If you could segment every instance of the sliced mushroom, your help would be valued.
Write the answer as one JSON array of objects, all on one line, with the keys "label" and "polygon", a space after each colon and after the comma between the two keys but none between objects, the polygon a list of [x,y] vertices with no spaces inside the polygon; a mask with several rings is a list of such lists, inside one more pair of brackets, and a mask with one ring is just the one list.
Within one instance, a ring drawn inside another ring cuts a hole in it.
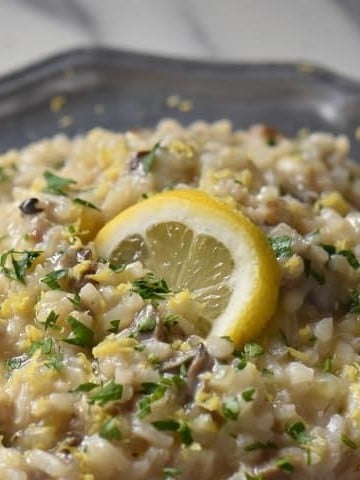
[{"label": "sliced mushroom", "polygon": [[200,342],[197,347],[197,351],[195,356],[189,368],[187,376],[187,384],[189,395],[193,396],[197,386],[198,380],[198,376],[202,373],[206,371],[210,371],[214,365],[215,362],[213,357],[209,354],[204,344]]},{"label": "sliced mushroom", "polygon": [[160,371],[163,372],[170,372],[177,369],[188,362],[189,360],[193,359],[196,355],[196,351],[197,350],[193,349],[185,352],[177,352],[174,356],[167,360],[163,362],[161,366],[160,367]]},{"label": "sliced mushroom", "polygon": [[[145,340],[151,338],[155,338],[156,340],[163,341],[165,338],[165,332],[158,312],[155,306],[151,304],[147,304],[135,317],[133,321],[128,330],[132,333],[137,333],[139,340]],[[152,328],[144,329],[144,325],[149,318],[155,321],[155,326]]]}]

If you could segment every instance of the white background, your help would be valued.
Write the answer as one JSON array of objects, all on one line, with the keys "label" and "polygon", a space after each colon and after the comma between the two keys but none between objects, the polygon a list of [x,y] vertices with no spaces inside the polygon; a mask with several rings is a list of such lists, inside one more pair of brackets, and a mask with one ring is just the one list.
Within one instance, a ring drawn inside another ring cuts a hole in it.
[{"label": "white background", "polygon": [[325,66],[351,77],[360,80],[360,0],[0,0],[0,75],[10,72],[45,56],[70,48],[100,44],[163,55],[188,57],[221,61],[229,60],[234,61],[301,61],[305,60]]}]

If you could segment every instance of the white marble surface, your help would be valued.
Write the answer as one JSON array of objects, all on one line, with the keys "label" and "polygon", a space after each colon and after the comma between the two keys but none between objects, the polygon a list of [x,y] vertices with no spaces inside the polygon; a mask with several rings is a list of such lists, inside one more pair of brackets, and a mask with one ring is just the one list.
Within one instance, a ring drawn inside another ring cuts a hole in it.
[{"label": "white marble surface", "polygon": [[298,61],[305,60],[323,65],[360,81],[360,0],[0,0],[0,76],[48,55],[70,48],[99,44],[164,55],[208,59],[219,61]]}]

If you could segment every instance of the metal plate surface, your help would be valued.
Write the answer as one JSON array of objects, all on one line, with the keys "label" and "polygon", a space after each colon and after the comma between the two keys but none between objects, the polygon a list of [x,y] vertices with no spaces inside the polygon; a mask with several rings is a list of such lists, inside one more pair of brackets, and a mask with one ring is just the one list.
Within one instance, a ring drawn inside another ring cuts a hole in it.
[{"label": "metal plate surface", "polygon": [[[285,133],[292,134],[302,128],[347,134],[352,142],[352,156],[360,161],[360,146],[354,139],[354,132],[360,124],[360,84],[324,69],[296,64],[219,64],[162,58],[135,54],[103,48],[74,50],[50,58],[0,80],[0,153],[12,147],[18,148],[37,139],[50,136],[62,131],[72,136],[97,126],[118,130],[154,125],[163,117],[173,117],[185,124],[198,119],[210,121],[226,118],[231,119],[236,127],[244,128],[254,123],[266,123],[277,127]],[[186,112],[168,106],[167,99],[174,94],[193,103],[193,108]],[[59,112],[50,111],[50,101],[56,95],[65,95],[66,103]]]}]

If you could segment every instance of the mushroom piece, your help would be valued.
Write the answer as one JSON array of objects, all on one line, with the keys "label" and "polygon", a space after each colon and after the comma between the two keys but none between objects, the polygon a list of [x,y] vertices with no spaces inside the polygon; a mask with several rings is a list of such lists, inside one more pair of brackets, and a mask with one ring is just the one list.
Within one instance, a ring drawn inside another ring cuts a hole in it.
[{"label": "mushroom piece", "polygon": [[[159,341],[164,341],[166,338],[166,330],[164,326],[161,321],[160,316],[155,306],[151,304],[147,304],[136,316],[132,323],[128,329],[132,333],[137,333],[140,340],[145,340],[150,338],[154,338]],[[152,319],[155,323],[155,328],[151,324],[147,330],[146,324],[148,319]]]},{"label": "mushroom piece", "polygon": [[201,341],[197,346],[196,354],[194,358],[189,367],[187,377],[187,385],[189,394],[193,397],[198,381],[198,376],[203,372],[211,370],[213,367],[215,362],[213,357],[209,354],[204,344]]}]

